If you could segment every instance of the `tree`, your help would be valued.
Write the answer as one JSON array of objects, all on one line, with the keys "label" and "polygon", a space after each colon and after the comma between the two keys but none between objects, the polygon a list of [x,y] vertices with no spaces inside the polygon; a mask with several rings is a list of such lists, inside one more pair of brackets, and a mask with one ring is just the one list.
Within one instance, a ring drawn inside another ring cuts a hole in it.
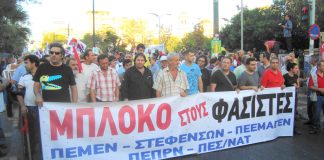
[{"label": "tree", "polygon": [[[288,14],[292,16],[292,21],[294,25],[293,34],[293,46],[298,49],[303,49],[308,48],[308,41],[309,39],[307,33],[309,26],[310,25],[301,23],[301,9],[303,5],[307,4],[307,0],[294,1],[296,0],[275,0],[273,5],[268,7],[258,8],[252,10],[244,9],[244,50],[255,48],[261,50],[265,50],[264,45],[264,41],[272,39],[283,42],[282,29],[277,25],[282,22],[285,14]],[[231,19],[230,24],[226,26],[221,30],[220,35],[222,42],[223,46],[228,49],[235,49],[240,48],[240,14],[237,14]],[[323,5],[316,9],[316,22],[322,27],[324,27],[324,19],[319,17],[323,17],[324,13],[324,9]],[[317,4],[324,3],[319,0],[317,0]]]},{"label": "tree", "polygon": [[188,33],[183,37],[181,41],[181,45],[182,49],[190,49],[196,51],[208,51],[210,48],[211,38],[204,36],[204,29],[203,27],[199,22],[196,26],[195,24],[194,30],[195,31]]},{"label": "tree", "polygon": [[[125,52],[126,44],[122,42],[121,38],[110,28],[112,27],[106,27],[108,28],[103,28],[99,30],[95,36],[96,47],[98,47],[104,52],[113,52],[118,51]],[[86,33],[81,41],[83,42],[89,47],[93,46],[93,38],[92,34],[88,33],[87,34]]]},{"label": "tree", "polygon": [[27,14],[20,5],[20,1],[14,0],[1,0],[0,3],[0,32],[1,30],[0,39],[0,52],[18,53],[22,52],[26,45],[28,41],[28,37],[30,33],[30,31],[28,27],[26,27],[28,22],[27,23],[28,18]]},{"label": "tree", "polygon": [[150,39],[148,38],[152,34],[147,31],[146,22],[142,20],[128,19],[124,19],[121,26],[122,38],[125,43],[132,46],[130,47],[133,49],[134,49],[138,43],[149,44]]},{"label": "tree", "polygon": [[172,36],[168,38],[165,43],[165,47],[167,52],[173,52],[180,51],[181,47],[181,40],[177,37]]},{"label": "tree", "polygon": [[49,33],[45,33],[43,36],[42,44],[42,48],[46,48],[46,45],[51,43],[54,42],[59,42],[63,44],[67,42],[67,36],[62,34],[60,34],[53,32],[47,32]]}]

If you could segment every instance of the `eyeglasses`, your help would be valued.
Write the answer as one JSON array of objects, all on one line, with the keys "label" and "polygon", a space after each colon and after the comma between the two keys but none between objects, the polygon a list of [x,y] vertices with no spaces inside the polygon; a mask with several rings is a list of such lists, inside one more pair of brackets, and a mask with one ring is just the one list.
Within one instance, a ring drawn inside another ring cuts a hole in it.
[{"label": "eyeglasses", "polygon": [[56,55],[60,55],[61,53],[62,52],[57,52],[52,51],[48,52],[52,55],[55,54]]}]

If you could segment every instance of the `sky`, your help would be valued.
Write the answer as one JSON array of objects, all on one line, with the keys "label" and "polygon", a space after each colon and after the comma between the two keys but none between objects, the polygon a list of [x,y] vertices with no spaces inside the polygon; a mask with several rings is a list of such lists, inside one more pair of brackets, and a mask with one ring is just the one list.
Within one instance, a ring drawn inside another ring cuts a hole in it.
[{"label": "sky", "polygon": [[[183,12],[186,12],[192,20],[205,19],[213,19],[213,0],[95,0],[95,10],[108,11],[115,15],[122,17],[141,19],[147,19],[150,21],[154,21],[154,16],[148,13],[155,13],[163,15],[170,14],[168,18],[164,18],[164,21],[168,21]],[[85,26],[91,23],[86,15],[86,11],[92,11],[92,0],[39,0],[40,4],[28,4],[24,3],[23,6],[29,16],[30,27],[32,32],[31,39],[38,40],[42,39],[42,34],[46,31],[57,28],[61,28],[65,27],[69,24],[71,28],[75,28]],[[236,6],[241,4],[241,0],[219,0],[219,9],[220,27],[224,26],[227,22],[221,18],[231,19],[231,17],[239,12]],[[244,0],[244,5],[251,9],[258,7],[267,6],[272,4],[272,0]]]}]

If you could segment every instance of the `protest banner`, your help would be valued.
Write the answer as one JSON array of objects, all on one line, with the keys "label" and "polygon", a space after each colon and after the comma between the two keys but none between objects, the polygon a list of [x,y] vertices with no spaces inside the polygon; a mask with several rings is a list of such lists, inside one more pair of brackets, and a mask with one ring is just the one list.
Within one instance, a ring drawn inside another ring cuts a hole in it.
[{"label": "protest banner", "polygon": [[279,88],[266,89],[259,92],[252,91],[228,92],[201,93],[186,97],[175,96],[135,101],[108,103],[79,103],[75,104],[63,103],[44,103],[44,107],[40,109],[40,118],[42,145],[43,156],[45,160],[52,159],[82,159],[87,160],[91,159],[100,160],[112,159],[129,160],[163,159],[193,154],[199,154],[258,143],[272,140],[281,136],[293,136],[295,96],[295,89],[291,87],[283,90]]}]

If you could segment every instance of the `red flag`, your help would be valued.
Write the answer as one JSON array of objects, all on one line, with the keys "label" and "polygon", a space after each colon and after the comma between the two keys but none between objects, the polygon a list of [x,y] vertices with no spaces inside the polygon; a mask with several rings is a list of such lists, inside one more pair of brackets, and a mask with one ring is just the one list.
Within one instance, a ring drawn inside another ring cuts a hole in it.
[{"label": "red flag", "polygon": [[82,71],[82,67],[80,59],[75,46],[73,46],[73,51],[75,59],[77,60],[79,72],[80,74]]},{"label": "red flag", "polygon": [[24,117],[24,125],[21,129],[21,132],[24,133],[29,133],[29,128],[27,116],[26,114]]}]

